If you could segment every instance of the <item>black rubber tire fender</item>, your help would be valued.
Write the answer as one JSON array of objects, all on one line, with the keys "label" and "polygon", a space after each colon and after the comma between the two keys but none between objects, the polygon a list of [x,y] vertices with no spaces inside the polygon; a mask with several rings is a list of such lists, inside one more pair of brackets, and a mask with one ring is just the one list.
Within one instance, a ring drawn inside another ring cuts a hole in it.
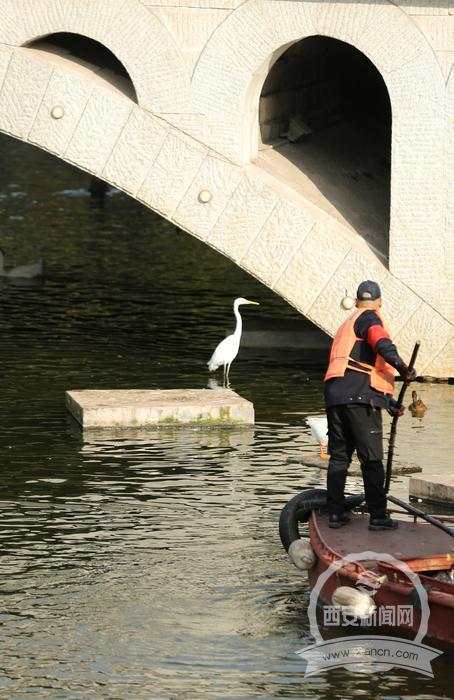
[{"label": "black rubber tire fender", "polygon": [[[279,520],[279,533],[282,544],[287,552],[291,543],[300,538],[299,527],[300,522],[307,522],[312,511],[326,507],[327,501],[327,491],[324,489],[306,489],[295,495],[284,507],[281,512]],[[364,501],[364,494],[358,495],[349,495],[345,497],[345,509],[350,510],[361,505]]]}]

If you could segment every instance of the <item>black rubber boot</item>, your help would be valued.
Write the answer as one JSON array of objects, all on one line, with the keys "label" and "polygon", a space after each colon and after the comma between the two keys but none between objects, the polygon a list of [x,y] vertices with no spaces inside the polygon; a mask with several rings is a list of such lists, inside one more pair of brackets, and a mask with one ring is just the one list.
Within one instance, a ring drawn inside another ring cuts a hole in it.
[{"label": "black rubber boot", "polygon": [[387,515],[381,517],[371,517],[369,523],[369,530],[377,531],[390,530],[394,530],[398,528],[398,522]]},{"label": "black rubber boot", "polygon": [[345,512],[341,514],[330,514],[329,517],[329,524],[328,522],[330,528],[339,528],[349,523],[350,521],[350,516]]}]

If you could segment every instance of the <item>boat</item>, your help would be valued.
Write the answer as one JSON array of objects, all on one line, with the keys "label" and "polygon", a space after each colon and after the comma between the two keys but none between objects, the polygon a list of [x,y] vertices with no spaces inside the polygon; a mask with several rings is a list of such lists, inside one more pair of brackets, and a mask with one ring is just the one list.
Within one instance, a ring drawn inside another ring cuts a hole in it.
[{"label": "boat", "polygon": [[[307,570],[310,587],[314,588],[322,575],[330,568],[334,573],[327,575],[319,592],[319,605],[332,606],[341,592],[343,596],[348,589],[357,595],[364,587],[364,581],[371,581],[373,606],[379,614],[381,609],[413,605],[413,616],[393,621],[392,630],[386,623],[386,615],[377,614],[374,620],[381,620],[378,634],[391,634],[414,639],[420,628],[421,618],[420,583],[426,591],[429,614],[424,643],[454,654],[454,530],[433,516],[427,516],[421,511],[390,496],[389,500],[404,506],[390,511],[400,521],[397,530],[375,532],[368,529],[369,516],[364,507],[364,497],[360,495],[346,496],[346,508],[351,514],[350,524],[338,529],[329,528],[326,507],[326,491],[322,489],[306,489],[292,498],[282,510],[279,525],[282,544],[298,568]],[[362,559],[362,553],[387,553],[389,560]],[[405,567],[416,574],[420,581],[416,587],[405,571]],[[300,537],[300,523],[306,523],[306,537]],[[446,517],[444,523],[454,522],[454,518]],[[425,522],[424,516],[435,522]]]}]

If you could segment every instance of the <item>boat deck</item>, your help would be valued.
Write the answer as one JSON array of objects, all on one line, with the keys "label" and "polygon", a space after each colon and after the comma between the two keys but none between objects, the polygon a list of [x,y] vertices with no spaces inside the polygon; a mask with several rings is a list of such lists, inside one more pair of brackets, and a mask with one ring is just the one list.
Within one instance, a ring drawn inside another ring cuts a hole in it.
[{"label": "boat deck", "polygon": [[454,552],[454,539],[444,532],[433,526],[420,521],[416,523],[412,521],[400,520],[398,529],[393,531],[370,531],[368,528],[369,516],[360,514],[351,514],[352,520],[348,525],[338,529],[332,529],[328,527],[328,515],[313,513],[313,518],[324,543],[341,556],[353,553],[359,553],[364,551],[385,552],[401,560],[425,558],[437,555],[442,555]]}]

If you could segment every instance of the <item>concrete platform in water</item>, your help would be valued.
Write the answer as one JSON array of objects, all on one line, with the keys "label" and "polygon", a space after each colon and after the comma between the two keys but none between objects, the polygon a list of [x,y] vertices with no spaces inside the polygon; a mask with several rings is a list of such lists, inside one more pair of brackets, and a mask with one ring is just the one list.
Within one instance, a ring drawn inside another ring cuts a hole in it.
[{"label": "concrete platform in water", "polygon": [[207,426],[254,425],[254,409],[253,404],[229,389],[217,389],[213,390],[201,389],[177,390],[86,390],[66,392],[66,405],[69,412],[84,429],[111,428],[129,428],[189,425]]},{"label": "concrete platform in water", "polygon": [[410,497],[416,498],[431,503],[450,505],[454,506],[454,477],[446,474],[438,475],[434,474],[426,477],[424,476],[410,479],[409,488]]}]

